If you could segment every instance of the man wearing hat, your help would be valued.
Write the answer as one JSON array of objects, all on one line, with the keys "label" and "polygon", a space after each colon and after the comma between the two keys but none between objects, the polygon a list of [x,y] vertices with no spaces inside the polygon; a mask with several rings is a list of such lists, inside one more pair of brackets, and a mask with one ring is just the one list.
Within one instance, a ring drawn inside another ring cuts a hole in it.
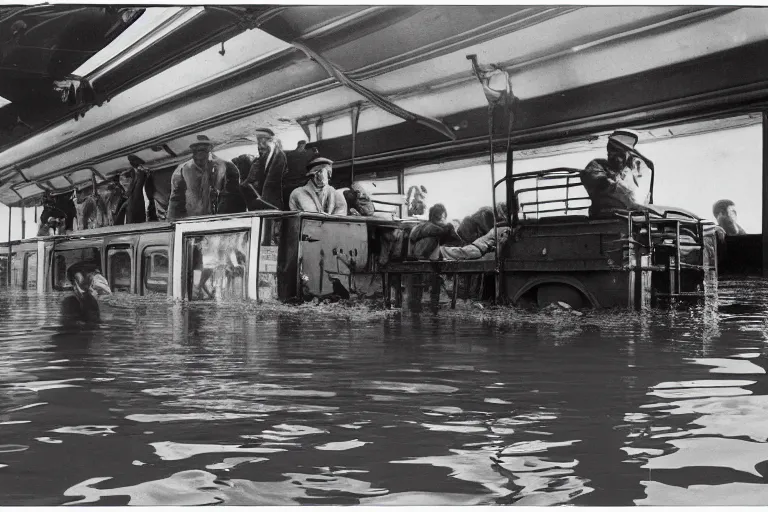
[{"label": "man wearing hat", "polygon": [[127,158],[130,165],[129,169],[120,174],[119,182],[124,191],[123,195],[124,199],[115,216],[115,225],[124,224],[139,223],[157,220],[154,198],[154,184],[143,159],[135,155],[129,155]]},{"label": "man wearing hat", "polygon": [[[259,157],[253,161],[247,177],[241,184],[249,210],[283,210],[283,182],[287,169],[287,160],[280,141],[271,129],[261,128],[254,133],[259,149]],[[264,245],[276,244],[279,235],[280,225],[279,221],[266,220],[264,224]]]},{"label": "man wearing hat", "polygon": [[283,178],[287,168],[286,156],[282,149],[282,144],[271,129],[263,128],[258,130],[254,133],[259,149],[259,158],[254,160],[247,177],[242,184],[247,189],[254,188],[248,198],[248,205],[250,210],[283,209],[282,189],[283,185]]},{"label": "man wearing hat", "polygon": [[289,200],[289,209],[293,211],[300,211],[322,213],[337,215],[347,215],[347,204],[342,192],[329,185],[332,172],[332,161],[322,157],[316,157],[307,164],[307,171],[306,175],[309,179],[305,185],[294,190],[291,194]]},{"label": "man wearing hat", "polygon": [[614,131],[608,138],[607,151],[607,159],[596,159],[591,161],[581,173],[581,181],[591,199],[590,216],[595,217],[611,217],[616,210],[644,210],[653,209],[647,205],[648,200],[647,193],[641,190],[638,178],[642,178],[641,167],[642,162],[653,171],[653,163],[636,150],[635,146],[639,138],[635,132],[623,129]]},{"label": "man wearing hat", "polygon": [[174,172],[171,179],[171,189],[167,217],[171,221],[191,216],[208,215],[219,213],[233,213],[245,210],[239,186],[239,177],[237,167],[230,162],[217,158],[211,154],[213,143],[206,135],[198,135],[190,147],[192,154],[192,160],[179,165]]}]

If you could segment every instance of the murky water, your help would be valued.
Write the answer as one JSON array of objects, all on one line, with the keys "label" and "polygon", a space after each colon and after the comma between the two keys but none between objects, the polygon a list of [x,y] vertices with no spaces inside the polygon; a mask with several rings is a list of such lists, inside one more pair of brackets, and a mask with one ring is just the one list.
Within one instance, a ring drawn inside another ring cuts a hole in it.
[{"label": "murky water", "polygon": [[99,505],[268,504],[398,504],[754,505],[768,503],[768,379],[766,372],[768,282],[744,282],[721,286],[719,307],[689,312],[636,314],[603,312],[583,316],[534,314],[513,323],[474,322],[447,316],[359,321],[255,317],[237,308],[189,307],[135,298],[110,303],[102,309],[102,325],[84,331],[62,326],[57,313],[61,295],[4,294],[0,299],[0,497],[3,505],[95,504]]}]

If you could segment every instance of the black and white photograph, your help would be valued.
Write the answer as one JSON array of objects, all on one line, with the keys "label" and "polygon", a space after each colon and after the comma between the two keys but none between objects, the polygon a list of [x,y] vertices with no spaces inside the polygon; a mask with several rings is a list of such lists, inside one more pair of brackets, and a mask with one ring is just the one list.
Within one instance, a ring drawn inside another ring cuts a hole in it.
[{"label": "black and white photograph", "polygon": [[768,5],[754,4],[275,3],[145,4],[22,1],[0,5],[0,507],[357,506],[552,506],[603,507],[756,506],[768,503]]}]

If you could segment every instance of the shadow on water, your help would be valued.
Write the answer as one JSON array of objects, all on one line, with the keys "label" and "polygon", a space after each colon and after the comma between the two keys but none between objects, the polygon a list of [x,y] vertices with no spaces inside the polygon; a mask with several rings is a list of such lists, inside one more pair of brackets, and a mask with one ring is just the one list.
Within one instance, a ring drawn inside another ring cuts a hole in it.
[{"label": "shadow on water", "polygon": [[760,486],[767,463],[768,385],[764,368],[765,350],[768,285],[751,282],[723,286],[718,305],[673,312],[528,313],[512,310],[348,319],[322,314],[258,314],[244,305],[178,304],[163,299],[118,296],[103,300],[100,324],[63,323],[56,314],[63,296],[11,294],[0,297],[0,388],[0,471],[13,478],[14,487],[0,490],[5,505],[76,503],[150,505],[219,504],[383,504],[406,505],[512,504],[524,505],[755,504],[767,497]]}]

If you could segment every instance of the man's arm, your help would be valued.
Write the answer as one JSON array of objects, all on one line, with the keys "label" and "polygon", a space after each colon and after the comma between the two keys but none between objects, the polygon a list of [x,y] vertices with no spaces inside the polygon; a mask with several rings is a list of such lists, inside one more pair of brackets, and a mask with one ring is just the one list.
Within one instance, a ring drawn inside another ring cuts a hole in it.
[{"label": "man's arm", "polygon": [[348,207],[347,208],[347,203],[343,193],[339,190],[334,190],[334,195],[335,199],[334,203],[334,207],[330,213],[332,215],[341,215],[346,216]]},{"label": "man's arm", "polygon": [[582,183],[589,193],[596,192],[604,194],[613,192],[616,188],[617,182],[597,160],[592,160],[581,173],[581,179]]},{"label": "man's arm", "polygon": [[171,179],[171,190],[167,214],[167,219],[171,221],[186,217],[187,216],[186,201],[186,183],[183,177],[181,164],[174,172]]},{"label": "man's arm", "polygon": [[154,177],[150,172],[142,171],[146,173],[146,178],[144,182],[144,193],[146,194],[148,203],[146,209],[146,218],[148,222],[158,220],[155,203],[155,188]]},{"label": "man's arm", "polygon": [[298,188],[293,190],[289,197],[289,202],[288,206],[290,211],[302,211],[299,196],[301,188]]}]

